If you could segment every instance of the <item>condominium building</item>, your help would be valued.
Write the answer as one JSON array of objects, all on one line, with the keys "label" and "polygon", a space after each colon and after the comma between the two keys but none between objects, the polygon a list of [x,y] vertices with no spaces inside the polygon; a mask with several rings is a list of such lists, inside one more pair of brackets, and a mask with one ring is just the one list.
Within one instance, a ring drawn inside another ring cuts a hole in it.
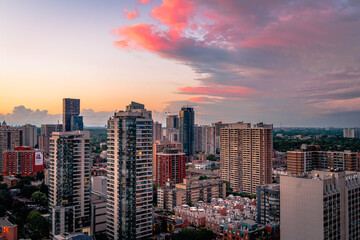
[{"label": "condominium building", "polygon": [[343,137],[346,138],[360,138],[360,129],[356,129],[346,128],[348,129],[344,129],[343,132]]},{"label": "condominium building", "polygon": [[293,174],[299,174],[310,171],[316,169],[332,168],[336,169],[340,169],[348,171],[358,171],[360,166],[359,165],[359,152],[351,152],[350,150],[346,150],[342,152],[338,151],[320,151],[320,146],[308,146],[304,143],[299,150],[289,151],[287,153],[287,169],[288,173]]},{"label": "condominium building", "polygon": [[158,140],[161,141],[163,139],[162,124],[158,122],[154,122],[153,125],[153,140],[154,142]]},{"label": "condominium building", "polygon": [[273,144],[272,137],[272,125],[260,123],[254,124],[240,122],[221,128],[221,152],[220,156],[221,166],[221,179],[225,181],[229,182],[234,191],[241,192],[246,192],[250,194],[255,194],[257,186],[271,183],[272,175],[272,148]]},{"label": "condominium building", "polygon": [[199,152],[207,154],[214,153],[216,153],[215,142],[215,128],[210,126],[203,125],[199,126],[200,125],[195,125],[194,129],[195,145],[194,143],[195,152]]},{"label": "condominium building", "polygon": [[360,194],[360,173],[356,172],[323,170],[314,170],[309,173],[295,176],[280,176],[280,191],[281,239],[290,239],[294,240],[311,239],[327,239],[354,240],[360,238],[360,204],[359,200]]},{"label": "condominium building", "polygon": [[179,119],[178,115],[168,115],[166,119],[166,128],[169,129],[173,128],[178,129],[179,127]]},{"label": "condominium building", "polygon": [[22,145],[23,139],[22,141],[23,136],[21,128],[16,128],[8,126],[3,124],[0,128],[0,173],[4,172],[3,171],[4,159],[4,153],[3,155],[4,150],[10,150]]},{"label": "condominium building", "polygon": [[199,201],[210,202],[214,198],[226,198],[226,184],[222,180],[214,179],[209,179],[196,181],[188,178],[185,178],[182,183],[175,184],[175,187],[168,182],[165,186],[158,188],[158,207],[170,210],[174,209],[174,207],[184,204],[194,204]]},{"label": "condominium building", "polygon": [[26,147],[16,147],[12,150],[4,150],[4,160],[3,173],[2,171],[3,176],[15,175],[21,175],[22,177],[29,176],[35,176],[37,172],[44,170],[44,154],[42,150],[34,149],[30,147],[24,146]]},{"label": "condominium building", "polygon": [[181,183],[185,177],[186,173],[185,172],[185,154],[176,149],[164,149],[163,152],[156,153],[156,174],[155,172],[156,177],[155,182],[160,186],[164,186],[167,181],[173,181],[176,183]]},{"label": "condominium building", "polygon": [[192,107],[185,107],[184,105],[179,113],[179,130],[180,142],[182,145],[183,151],[186,155],[187,157],[195,155],[194,154],[194,140],[195,142],[194,135],[194,125],[195,115],[194,111]]},{"label": "condominium building", "polygon": [[41,127],[41,132],[39,138],[38,145],[39,143],[39,149],[42,149],[47,156],[49,153],[50,138],[52,133],[55,132],[62,132],[62,129],[63,125],[61,124],[42,124]]},{"label": "condominium building", "polygon": [[152,202],[153,198],[152,191],[152,165],[153,123],[151,111],[147,111],[142,104],[133,102],[126,107],[126,111],[120,111],[115,113],[108,121],[108,140],[107,165],[108,171],[107,175],[108,179],[107,204],[107,234],[110,239],[138,239],[152,237]]},{"label": "condominium building", "polygon": [[51,226],[50,231],[53,236],[66,233],[79,232],[86,232],[90,233],[90,175],[91,171],[90,160],[90,133],[86,131],[76,131],[72,132],[53,132],[50,140],[49,173],[49,198],[50,220]]},{"label": "condominium building", "polygon": [[80,99],[76,99],[64,98],[63,101],[63,131],[72,131],[83,130],[83,119],[80,115]]},{"label": "condominium building", "polygon": [[269,184],[271,185],[266,185],[258,186],[257,189],[257,222],[263,224],[274,222],[280,222],[280,185],[278,184]]},{"label": "condominium building", "polygon": [[23,146],[36,147],[37,144],[38,146],[38,140],[37,127],[34,125],[29,124],[25,124],[25,125],[21,127],[23,136],[22,139],[23,140],[22,144]]},{"label": "condominium building", "polygon": [[153,144],[153,179],[155,182],[156,176],[156,169],[158,168],[157,163],[157,159],[156,154],[159,153],[163,152],[166,149],[174,150],[178,150],[180,152],[182,151],[182,147],[181,143],[177,142],[172,142],[168,140],[163,140],[161,141],[155,141]]},{"label": "condominium building", "polygon": [[211,125],[213,128],[215,132],[215,142],[214,140],[215,146],[215,151],[216,153],[220,153],[221,147],[221,140],[220,142],[221,134],[221,129],[230,125],[232,124],[224,123],[221,121],[217,121],[219,122],[212,123]]}]

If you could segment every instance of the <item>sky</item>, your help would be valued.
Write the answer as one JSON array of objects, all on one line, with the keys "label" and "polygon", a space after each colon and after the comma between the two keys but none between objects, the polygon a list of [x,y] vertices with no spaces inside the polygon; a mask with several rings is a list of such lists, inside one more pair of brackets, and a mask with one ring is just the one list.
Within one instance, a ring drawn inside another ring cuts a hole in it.
[{"label": "sky", "polygon": [[121,110],[132,101],[140,102],[153,112],[154,120],[164,122],[165,112],[177,113],[183,105],[195,106],[197,124],[208,124],[215,121],[233,122],[239,121],[272,123],[276,126],[360,127],[360,0],[352,0],[157,0],[95,1],[0,0],[0,81],[1,85],[0,104],[0,121],[5,120],[10,124],[40,123],[53,123],[61,120],[62,98],[81,98],[82,115],[86,126],[104,126],[108,117],[116,110]]}]

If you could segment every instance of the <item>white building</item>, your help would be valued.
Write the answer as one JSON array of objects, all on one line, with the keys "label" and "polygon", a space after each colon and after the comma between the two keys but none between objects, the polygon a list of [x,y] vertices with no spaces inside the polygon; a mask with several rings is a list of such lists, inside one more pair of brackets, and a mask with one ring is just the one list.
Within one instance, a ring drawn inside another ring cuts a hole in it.
[{"label": "white building", "polygon": [[86,131],[77,131],[73,132],[53,132],[50,140],[49,173],[49,202],[51,227],[50,231],[52,235],[60,235],[64,233],[81,232],[86,232],[90,233],[90,156],[90,134]]},{"label": "white building", "polygon": [[294,176],[280,176],[280,217],[281,223],[280,227],[281,239],[290,239],[294,240],[311,239],[338,239],[342,240],[349,239],[359,239],[360,233],[360,202],[358,201],[360,196],[360,172],[331,171],[317,171],[313,170],[311,173]]},{"label": "white building", "polygon": [[108,120],[108,153],[107,160],[108,166],[107,217],[107,231],[109,239],[133,239],[148,238],[152,236],[152,161],[153,147],[152,149],[153,137],[152,131],[153,123],[151,111],[147,111],[142,104],[132,102],[124,111],[117,112]]}]

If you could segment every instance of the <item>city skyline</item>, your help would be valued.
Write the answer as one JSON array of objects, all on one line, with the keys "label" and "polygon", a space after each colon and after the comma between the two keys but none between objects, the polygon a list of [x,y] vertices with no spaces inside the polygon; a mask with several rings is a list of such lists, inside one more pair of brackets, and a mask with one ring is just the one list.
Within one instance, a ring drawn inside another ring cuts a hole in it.
[{"label": "city skyline", "polygon": [[178,112],[182,105],[196,105],[197,123],[206,124],[219,120],[230,122],[241,120],[248,122],[270,122],[277,126],[312,126],[359,127],[360,106],[359,39],[359,20],[360,5],[355,1],[290,1],[276,0],[261,4],[230,0],[192,1],[167,0],[133,1],[120,2],[108,1],[106,5],[98,2],[74,3],[69,1],[53,2],[38,1],[9,1],[0,5],[3,20],[0,24],[4,37],[0,39],[1,62],[0,83],[8,89],[0,95],[0,118],[14,125],[20,122],[10,122],[21,115],[26,123],[38,123],[40,118],[45,123],[55,123],[60,120],[61,106],[60,98],[68,97],[81,99],[83,104],[81,115],[88,119],[88,126],[103,126],[110,115],[131,100],[144,103],[155,113],[154,120],[165,122],[164,112]]}]

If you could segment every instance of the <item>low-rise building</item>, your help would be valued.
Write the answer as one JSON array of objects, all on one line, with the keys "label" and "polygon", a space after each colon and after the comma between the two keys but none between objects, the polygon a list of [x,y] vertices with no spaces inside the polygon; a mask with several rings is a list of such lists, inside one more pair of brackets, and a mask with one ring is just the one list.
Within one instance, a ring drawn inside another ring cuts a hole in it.
[{"label": "low-rise building", "polygon": [[18,238],[18,229],[17,225],[13,224],[12,223],[7,220],[9,219],[2,217],[4,218],[0,218],[0,228],[1,232],[0,235],[0,239],[9,240],[17,240]]}]

